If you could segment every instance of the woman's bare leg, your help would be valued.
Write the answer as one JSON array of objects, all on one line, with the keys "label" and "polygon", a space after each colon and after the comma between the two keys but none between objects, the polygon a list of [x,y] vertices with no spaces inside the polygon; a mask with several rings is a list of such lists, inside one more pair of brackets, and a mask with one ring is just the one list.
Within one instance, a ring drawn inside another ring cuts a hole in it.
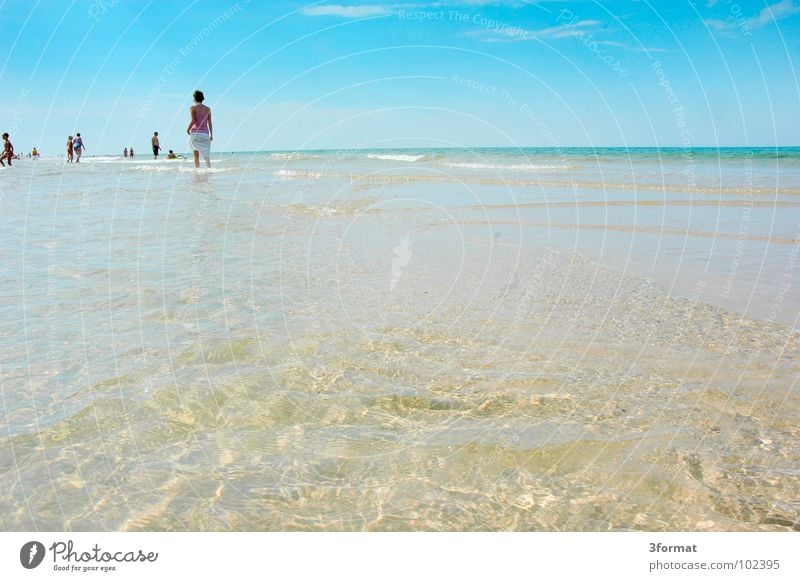
[{"label": "woman's bare leg", "polygon": [[200,162],[199,160],[200,156],[199,151],[195,150],[193,151],[194,159],[194,166],[197,168],[201,167],[200,166]]}]

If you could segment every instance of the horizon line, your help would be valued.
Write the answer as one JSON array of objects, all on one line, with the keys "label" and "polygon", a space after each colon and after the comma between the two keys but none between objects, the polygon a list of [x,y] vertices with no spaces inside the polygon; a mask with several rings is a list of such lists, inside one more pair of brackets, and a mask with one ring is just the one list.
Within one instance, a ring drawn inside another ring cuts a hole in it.
[{"label": "horizon line", "polygon": [[[638,145],[634,146],[614,145],[571,145],[549,146],[534,145],[516,146],[500,146],[490,145],[455,147],[428,147],[420,146],[398,147],[361,147],[357,148],[347,147],[303,148],[248,150],[223,150],[211,153],[222,155],[252,153],[268,153],[346,151],[358,152],[379,151],[421,150],[465,151],[491,149],[514,150],[553,150],[572,149],[595,150],[611,149],[622,150],[640,150],[645,149],[690,151],[695,150],[750,149],[800,149],[800,144],[794,145],[696,145],[687,147],[682,145]],[[106,152],[90,155],[83,154],[83,158],[90,158],[106,156],[122,156],[117,152]],[[57,155],[44,155],[43,158],[54,158],[65,157],[64,153]],[[150,152],[140,154],[141,157],[152,157]],[[179,154],[191,154],[191,151],[175,151]],[[25,151],[25,159],[30,151]]]}]

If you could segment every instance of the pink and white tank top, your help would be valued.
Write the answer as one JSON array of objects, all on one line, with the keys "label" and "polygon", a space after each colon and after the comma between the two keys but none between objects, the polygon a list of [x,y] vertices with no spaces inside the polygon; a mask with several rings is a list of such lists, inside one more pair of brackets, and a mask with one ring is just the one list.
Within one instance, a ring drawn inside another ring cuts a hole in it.
[{"label": "pink and white tank top", "polygon": [[193,133],[209,133],[208,123],[208,119],[210,110],[206,109],[207,110],[196,110],[194,117],[195,120],[190,130]]}]

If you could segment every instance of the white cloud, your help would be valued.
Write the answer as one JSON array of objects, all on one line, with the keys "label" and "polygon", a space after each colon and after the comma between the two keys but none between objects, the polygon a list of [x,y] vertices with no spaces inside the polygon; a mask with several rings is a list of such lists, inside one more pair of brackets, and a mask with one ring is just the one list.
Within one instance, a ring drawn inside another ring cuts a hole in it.
[{"label": "white cloud", "polygon": [[[412,3],[344,5],[332,4],[310,7],[303,10],[305,16],[334,16],[344,18],[361,18],[389,15],[401,9],[420,9],[440,8],[446,6],[460,6],[505,5],[512,7],[523,5],[536,5],[530,0],[446,0],[433,1]],[[565,39],[577,37],[587,40],[593,37],[597,31],[601,30],[602,22],[598,20],[586,19],[550,27],[533,30],[515,26],[509,23],[493,22],[493,26],[467,33],[485,42],[511,42],[528,41],[534,39],[546,40]],[[660,52],[664,49],[654,48],[632,47],[622,42],[594,40],[598,44],[602,44],[626,50],[650,52]]]},{"label": "white cloud", "polygon": [[665,49],[652,47],[631,46],[622,42],[610,40],[602,40],[595,37],[596,33],[602,30],[602,21],[585,19],[579,21],[547,28],[535,30],[524,29],[510,26],[474,31],[471,35],[476,36],[485,42],[511,42],[528,41],[533,39],[546,40],[577,38],[583,41],[630,51],[641,52],[666,52]]},{"label": "white cloud", "polygon": [[629,51],[649,53],[650,52],[667,52],[666,49],[654,47],[630,46],[624,43],[615,41],[595,41],[600,45],[610,46],[623,49]]},{"label": "white cloud", "polygon": [[722,20],[714,19],[704,19],[704,23],[709,27],[716,30],[723,30],[729,27],[729,23]]},{"label": "white cloud", "polygon": [[745,21],[750,28],[756,28],[784,18],[796,13],[800,12],[800,6],[793,0],[783,0],[775,4],[766,7],[761,10],[758,15]]},{"label": "white cloud", "polygon": [[373,16],[384,16],[392,13],[394,7],[381,5],[366,5],[344,6],[335,4],[326,5],[310,7],[303,10],[303,14],[307,16],[335,16],[347,18],[361,18]]},{"label": "white cloud", "polygon": [[425,10],[448,7],[466,6],[507,6],[511,8],[517,8],[528,5],[534,5],[538,3],[530,0],[442,0],[412,3],[376,4],[364,4],[347,6],[338,4],[329,4],[305,8],[302,13],[307,16],[335,16],[345,18],[361,18],[373,16],[383,16],[391,14],[398,10],[405,9]]},{"label": "white cloud", "polygon": [[[728,32],[739,30],[748,34],[750,30],[759,28],[778,21],[795,14],[800,13],[800,3],[796,0],[782,0],[779,2],[762,8],[757,15],[743,20],[740,14],[738,19],[731,16],[724,20],[708,18],[703,21],[710,28],[717,31]],[[711,2],[708,6],[714,6]]]},{"label": "white cloud", "polygon": [[498,26],[473,32],[472,35],[478,37],[487,42],[514,41],[524,41],[534,39],[551,39],[568,38],[576,36],[576,29],[582,29],[591,30],[601,25],[601,22],[596,20],[582,20],[577,22],[541,29],[534,30],[526,29],[509,25],[505,26]]},{"label": "white cloud", "polygon": [[437,7],[452,6],[470,6],[505,5],[509,7],[520,7],[526,4],[535,4],[535,2],[526,2],[522,0],[454,0],[449,2],[447,1],[435,2],[430,5]]}]

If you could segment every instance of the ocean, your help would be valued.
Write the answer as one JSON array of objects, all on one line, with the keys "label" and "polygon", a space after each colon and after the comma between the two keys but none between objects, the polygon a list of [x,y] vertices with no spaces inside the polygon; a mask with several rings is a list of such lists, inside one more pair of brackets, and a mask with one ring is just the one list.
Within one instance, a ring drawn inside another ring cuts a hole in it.
[{"label": "ocean", "polygon": [[190,162],[99,156],[68,165],[61,159],[22,160],[0,172],[0,391],[0,530],[413,530],[577,530],[800,530],[800,398],[797,391],[800,328],[800,148],[524,148],[483,148],[214,153],[212,170],[195,170]]}]

